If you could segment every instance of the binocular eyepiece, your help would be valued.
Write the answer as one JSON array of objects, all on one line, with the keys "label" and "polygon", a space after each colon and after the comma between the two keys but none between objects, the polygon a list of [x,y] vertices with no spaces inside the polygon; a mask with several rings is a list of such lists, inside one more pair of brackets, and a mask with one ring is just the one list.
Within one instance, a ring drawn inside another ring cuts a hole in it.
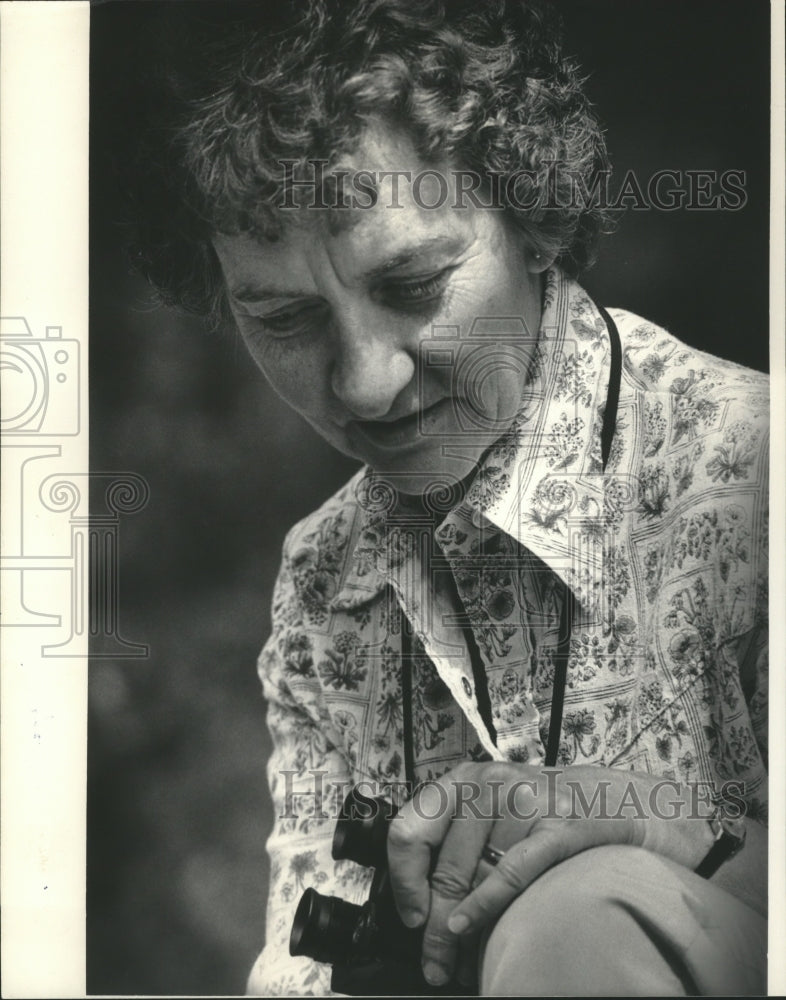
[{"label": "binocular eyepiece", "polygon": [[335,860],[348,860],[374,870],[369,896],[362,906],[338,898],[325,896],[313,889],[306,889],[298,904],[290,936],[290,955],[302,955],[333,966],[331,985],[332,991],[353,995],[446,995],[467,994],[467,989],[454,983],[439,988],[428,985],[421,973],[422,929],[409,929],[400,921],[393,897],[387,865],[387,836],[390,823],[396,815],[396,806],[384,799],[365,796],[355,787],[348,794],[342,806],[334,833],[332,855]]},{"label": "binocular eyepiece", "polygon": [[381,798],[373,798],[363,795],[356,786],[348,794],[344,801],[335,828],[332,847],[332,855],[335,860],[349,860],[368,868],[385,868],[387,860],[387,838],[390,821],[397,815],[397,808],[390,802]]}]

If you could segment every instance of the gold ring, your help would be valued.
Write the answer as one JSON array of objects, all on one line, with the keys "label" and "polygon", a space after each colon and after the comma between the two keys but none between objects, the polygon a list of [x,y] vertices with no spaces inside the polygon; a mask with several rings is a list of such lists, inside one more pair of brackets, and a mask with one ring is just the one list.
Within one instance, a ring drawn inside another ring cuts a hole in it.
[{"label": "gold ring", "polygon": [[498,849],[489,843],[486,843],[483,848],[480,859],[495,867],[506,853]]}]

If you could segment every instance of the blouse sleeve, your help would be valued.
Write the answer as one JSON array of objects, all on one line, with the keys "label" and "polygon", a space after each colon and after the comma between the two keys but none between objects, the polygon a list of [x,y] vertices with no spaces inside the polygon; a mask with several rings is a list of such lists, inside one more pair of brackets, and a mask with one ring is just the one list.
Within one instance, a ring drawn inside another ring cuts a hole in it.
[{"label": "blouse sleeve", "polygon": [[331,852],[336,815],[352,780],[348,762],[337,746],[323,707],[310,653],[312,640],[303,625],[284,547],[284,558],[274,593],[272,634],[260,656],[258,666],[267,708],[267,723],[274,748],[266,768],[273,809],[273,828],[267,843],[271,866],[266,917],[266,943],[248,978],[247,994],[261,996],[330,995],[330,967],[303,957],[292,958],[289,954],[289,939],[295,911],[304,890],[312,886],[322,894],[339,896],[352,902],[362,902],[367,894],[368,871],[348,862],[334,862]]}]

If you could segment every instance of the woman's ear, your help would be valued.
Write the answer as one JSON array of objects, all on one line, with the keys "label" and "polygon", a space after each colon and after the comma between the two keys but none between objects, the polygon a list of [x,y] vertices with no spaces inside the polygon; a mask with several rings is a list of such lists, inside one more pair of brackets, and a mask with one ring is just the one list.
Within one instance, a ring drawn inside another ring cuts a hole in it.
[{"label": "woman's ear", "polygon": [[528,246],[525,251],[525,259],[528,272],[534,274],[539,274],[545,272],[554,262],[557,254],[547,254]]}]

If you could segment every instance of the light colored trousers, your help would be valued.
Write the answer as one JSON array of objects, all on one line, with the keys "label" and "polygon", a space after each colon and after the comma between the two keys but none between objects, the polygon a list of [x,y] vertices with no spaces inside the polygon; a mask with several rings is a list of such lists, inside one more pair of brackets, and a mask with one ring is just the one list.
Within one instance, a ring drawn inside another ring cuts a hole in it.
[{"label": "light colored trousers", "polygon": [[481,962],[481,994],[491,996],[609,996],[766,995],[767,920],[733,896],[682,867],[640,848],[609,846],[583,852],[546,872],[511,904],[490,933]]}]

